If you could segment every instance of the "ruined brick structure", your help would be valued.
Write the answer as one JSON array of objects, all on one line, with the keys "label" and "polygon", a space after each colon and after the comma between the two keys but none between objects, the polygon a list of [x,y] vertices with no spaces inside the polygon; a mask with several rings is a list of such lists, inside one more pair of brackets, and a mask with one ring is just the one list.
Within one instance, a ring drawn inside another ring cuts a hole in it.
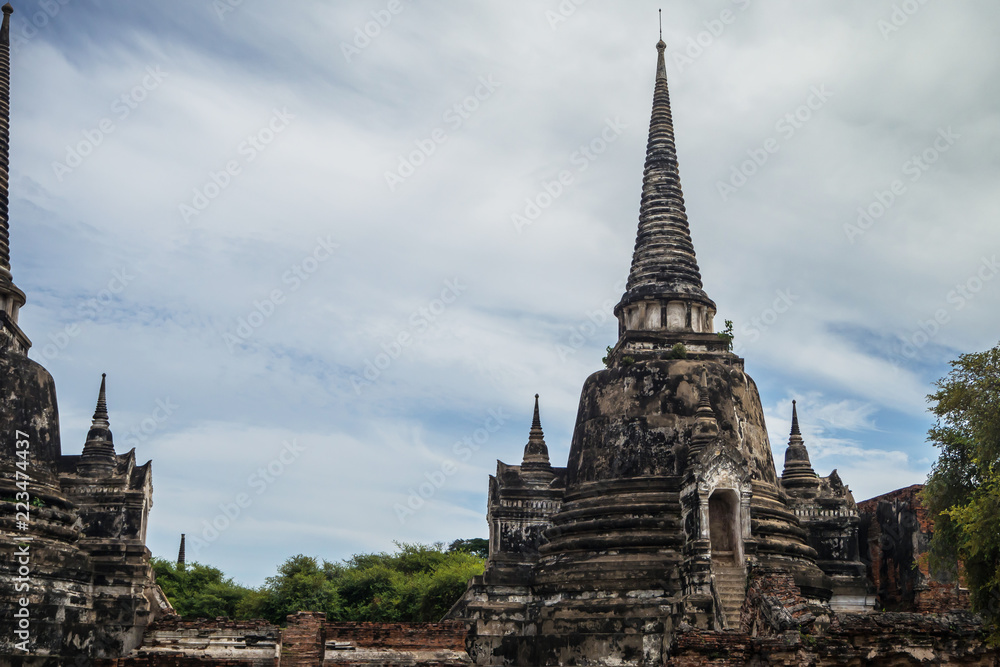
[{"label": "ruined brick structure", "polygon": [[329,667],[339,666],[362,667],[458,667],[472,664],[465,650],[466,628],[462,623],[385,624],[379,623],[340,623],[327,621],[323,613],[301,612],[288,617],[286,627],[280,628],[262,621],[242,621],[214,620],[182,621],[174,617],[160,620],[150,626],[142,646],[126,658],[95,661],[94,667]]},{"label": "ruined brick structure", "polygon": [[878,609],[908,612],[944,612],[969,608],[969,593],[953,573],[945,569],[931,570],[928,554],[933,525],[920,498],[923,485],[914,485],[859,503],[861,522],[860,532],[863,558],[868,564],[869,577],[873,583]]},{"label": "ruined brick structure", "polygon": [[116,454],[109,422],[105,381],[102,377],[96,411],[81,456],[62,455],[55,387],[49,372],[26,356],[32,343],[18,325],[18,315],[27,298],[13,283],[10,267],[8,207],[10,55],[9,34],[12,6],[6,3],[0,35],[0,433],[0,664],[47,665],[84,665],[96,657],[123,655],[139,644],[147,623],[162,611],[172,611],[154,582],[145,541],[148,514],[152,505],[151,464],[137,465],[135,452]]}]

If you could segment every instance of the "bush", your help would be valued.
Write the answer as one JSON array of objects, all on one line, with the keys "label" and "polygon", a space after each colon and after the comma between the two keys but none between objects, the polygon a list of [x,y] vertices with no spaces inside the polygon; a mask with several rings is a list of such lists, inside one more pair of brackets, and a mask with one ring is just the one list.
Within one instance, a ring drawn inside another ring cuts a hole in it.
[{"label": "bush", "polygon": [[151,562],[157,582],[178,614],[186,618],[196,618],[235,617],[240,603],[252,590],[239,585],[229,578],[225,578],[220,569],[197,563],[178,565],[170,561],[154,558]]}]

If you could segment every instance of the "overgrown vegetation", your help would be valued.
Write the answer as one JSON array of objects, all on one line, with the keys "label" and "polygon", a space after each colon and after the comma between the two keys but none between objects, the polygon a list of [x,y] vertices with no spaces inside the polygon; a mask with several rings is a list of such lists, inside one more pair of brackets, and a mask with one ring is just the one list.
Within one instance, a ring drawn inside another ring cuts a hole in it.
[{"label": "overgrown vegetation", "polygon": [[181,566],[159,559],[153,559],[157,580],[179,614],[186,618],[222,616],[241,619],[262,618],[274,623],[283,623],[289,614],[304,610],[325,612],[328,619],[357,622],[437,622],[463,594],[470,578],[483,573],[488,546],[487,539],[455,540],[446,551],[443,545],[397,544],[396,553],[360,554],[340,563],[331,563],[300,554],[290,558],[278,568],[278,573],[257,589],[243,587],[226,578],[220,570],[197,563]]},{"label": "overgrown vegetation", "polygon": [[961,573],[970,591],[973,609],[983,614],[989,626],[992,644],[1000,644],[1000,345],[986,352],[964,355],[951,363],[952,369],[946,377],[936,383],[937,391],[929,396],[937,422],[929,432],[929,440],[940,449],[940,455],[931,472],[924,493],[924,499],[934,519],[934,533],[931,544],[931,566]]},{"label": "overgrown vegetation", "polygon": [[181,565],[155,557],[152,562],[157,582],[179,615],[188,618],[196,618],[235,617],[237,606],[252,590],[235,583],[231,578],[226,578],[221,570],[213,567],[196,563]]},{"label": "overgrown vegetation", "polygon": [[725,329],[721,332],[716,333],[718,337],[727,343],[729,352],[733,350],[734,332],[733,320],[725,320]]}]

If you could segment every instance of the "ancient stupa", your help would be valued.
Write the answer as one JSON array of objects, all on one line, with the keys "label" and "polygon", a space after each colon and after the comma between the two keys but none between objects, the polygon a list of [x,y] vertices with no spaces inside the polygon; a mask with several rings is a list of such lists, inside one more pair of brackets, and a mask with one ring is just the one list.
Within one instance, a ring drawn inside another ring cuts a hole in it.
[{"label": "ancient stupa", "polygon": [[679,174],[664,56],[666,44],[657,43],[658,58],[636,241],[626,291],[613,311],[619,323],[618,341],[606,360],[607,368],[590,375],[584,386],[566,468],[551,467],[537,406],[521,466],[499,463],[489,489],[490,554],[485,575],[473,581],[448,616],[471,623],[470,653],[477,664],[659,664],[681,624],[707,629],[736,629],[744,596],[748,568],[789,573],[816,613],[863,610],[871,605],[857,547],[857,513],[853,498],[838,479],[821,478],[811,469],[796,419],[786,463],[786,476],[779,478],[775,468],[758,391],[727,336],[715,331],[716,306],[704,289],[687,218]]}]

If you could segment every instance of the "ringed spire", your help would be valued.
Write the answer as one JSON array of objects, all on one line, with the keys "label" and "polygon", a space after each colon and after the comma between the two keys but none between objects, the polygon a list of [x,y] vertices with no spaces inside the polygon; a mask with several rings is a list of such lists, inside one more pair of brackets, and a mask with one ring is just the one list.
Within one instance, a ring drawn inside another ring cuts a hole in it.
[{"label": "ringed spire", "polygon": [[652,110],[646,153],[637,233],[626,290],[614,311],[620,322],[620,333],[623,337],[629,331],[648,333],[699,334],[712,332],[716,306],[704,290],[689,226],[680,178],[665,60],[666,43],[662,40],[662,21],[660,39],[656,44],[657,58]]},{"label": "ringed spire", "polygon": [[3,18],[0,27],[0,330],[4,330],[5,337],[17,349],[25,353],[30,348],[31,342],[18,326],[19,309],[26,304],[26,296],[13,282],[10,259],[9,208],[10,120],[10,20],[14,9],[9,2],[2,6]]}]

